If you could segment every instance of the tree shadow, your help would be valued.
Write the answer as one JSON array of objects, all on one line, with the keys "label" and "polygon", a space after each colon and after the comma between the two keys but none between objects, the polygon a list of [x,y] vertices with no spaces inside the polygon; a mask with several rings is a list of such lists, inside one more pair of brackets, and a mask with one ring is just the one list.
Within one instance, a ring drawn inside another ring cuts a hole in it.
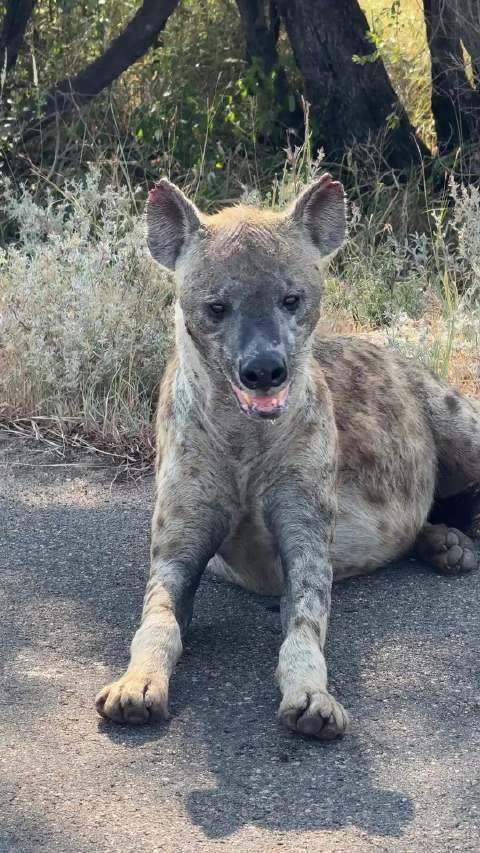
[{"label": "tree shadow", "polygon": [[[212,840],[228,837],[246,825],[258,825],[273,832],[331,830],[354,825],[371,834],[399,838],[414,817],[414,804],[404,791],[385,789],[371,778],[371,763],[377,757],[375,745],[364,737],[356,720],[353,735],[329,744],[300,737],[281,728],[276,718],[279,697],[272,679],[282,635],[274,600],[264,600],[215,579],[207,578],[199,591],[194,622],[186,639],[184,655],[171,681],[171,723],[138,730],[100,722],[100,729],[115,742],[134,749],[142,742],[169,742],[169,727],[182,728],[183,746],[195,776],[202,775],[202,764],[208,756],[208,769],[215,775],[216,787],[190,791],[185,801],[192,821]],[[358,669],[362,660],[349,657],[347,662],[332,636],[329,657],[333,689],[342,700],[350,700],[354,715],[362,711],[362,692]],[[347,611],[344,617],[334,619],[333,634],[343,629],[352,590],[345,586],[335,597],[346,599]],[[349,631],[356,632],[352,622]]]},{"label": "tree shadow", "polygon": [[[401,779],[383,786],[378,768],[384,768],[394,744],[387,724],[393,712],[416,728],[416,736],[442,724],[436,745],[448,751],[451,732],[468,740],[469,731],[449,699],[458,674],[449,652],[462,648],[462,631],[469,631],[463,597],[469,583],[478,591],[478,579],[439,579],[412,562],[365,577],[345,581],[335,587],[327,653],[332,689],[353,715],[353,732],[341,741],[325,744],[298,737],[282,729],[276,719],[278,698],[273,676],[282,635],[275,600],[256,597],[214,578],[206,577],[199,589],[194,620],[171,686],[172,721],[165,725],[129,729],[98,720],[98,731],[111,742],[136,751],[135,772],[161,771],[163,750],[180,741],[179,770],[191,782],[183,797],[190,819],[211,839],[226,838],[248,824],[279,832],[329,830],[352,826],[386,838],[400,838],[414,818],[414,803]],[[26,523],[24,506],[10,508],[13,521],[7,533],[10,560],[7,574],[18,608],[27,607],[32,615],[21,624],[3,625],[6,647],[13,656],[21,649],[52,638],[56,649],[74,660],[91,694],[92,728],[95,724],[92,667],[98,662],[115,677],[127,662],[127,648],[140,613],[148,554],[149,505],[127,506],[121,519],[114,501],[111,506],[89,509],[61,506],[29,510]],[[419,647],[431,672],[444,661],[441,685],[431,684],[417,670]],[[34,713],[36,684],[33,679],[24,698]],[[413,662],[408,677],[398,684],[399,675],[408,670],[409,655]],[[392,666],[377,663],[390,654]],[[109,678],[102,671],[97,688]],[[52,699],[57,686],[49,688]]]}]

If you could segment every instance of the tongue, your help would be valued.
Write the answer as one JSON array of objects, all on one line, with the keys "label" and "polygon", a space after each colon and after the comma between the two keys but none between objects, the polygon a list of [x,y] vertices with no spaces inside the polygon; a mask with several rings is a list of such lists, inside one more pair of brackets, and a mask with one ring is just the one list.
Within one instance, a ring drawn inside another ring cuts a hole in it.
[{"label": "tongue", "polygon": [[252,396],[249,400],[249,405],[259,411],[264,412],[268,412],[274,410],[280,406],[282,401],[279,395],[271,397],[265,396]]},{"label": "tongue", "polygon": [[241,403],[251,410],[263,413],[269,413],[278,409],[285,403],[288,395],[288,385],[275,395],[269,396],[261,396],[249,393],[245,391],[235,387],[235,391]]}]

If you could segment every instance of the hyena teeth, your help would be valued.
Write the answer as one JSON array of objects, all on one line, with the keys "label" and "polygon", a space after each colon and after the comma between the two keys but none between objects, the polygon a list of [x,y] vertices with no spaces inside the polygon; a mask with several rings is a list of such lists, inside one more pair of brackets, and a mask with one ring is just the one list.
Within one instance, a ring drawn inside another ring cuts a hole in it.
[{"label": "hyena teeth", "polygon": [[243,411],[253,414],[264,414],[266,415],[279,414],[286,410],[288,403],[289,387],[288,385],[279,392],[270,396],[256,394],[247,392],[232,383],[232,387]]}]

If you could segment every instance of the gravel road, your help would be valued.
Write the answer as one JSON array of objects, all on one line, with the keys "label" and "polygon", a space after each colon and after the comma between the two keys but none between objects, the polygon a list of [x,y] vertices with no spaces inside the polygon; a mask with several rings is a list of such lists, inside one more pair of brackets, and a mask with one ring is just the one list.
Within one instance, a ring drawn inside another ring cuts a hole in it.
[{"label": "gravel road", "polygon": [[170,724],[134,729],[108,724],[98,718],[92,702],[98,688],[121,672],[140,610],[147,566],[152,482],[112,483],[114,473],[85,456],[64,467],[43,451],[6,438],[0,441],[0,564],[2,688],[0,692],[0,853],[51,851],[106,853],[201,851],[362,853],[369,851],[448,853],[480,850],[480,574],[456,579],[440,578],[411,560],[368,577],[343,582],[334,588],[328,655],[333,690],[352,713],[352,733],[342,741],[327,745],[303,740],[281,729],[276,720],[277,694],[273,677],[280,637],[278,608],[274,600],[257,598],[210,577],[202,582],[184,656],[173,679]]}]

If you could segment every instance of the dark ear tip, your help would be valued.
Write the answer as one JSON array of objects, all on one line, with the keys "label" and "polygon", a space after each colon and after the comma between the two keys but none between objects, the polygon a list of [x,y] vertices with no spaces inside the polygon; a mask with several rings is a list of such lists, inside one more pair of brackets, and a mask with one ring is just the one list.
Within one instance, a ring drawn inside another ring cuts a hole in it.
[{"label": "dark ear tip", "polygon": [[320,180],[325,191],[330,191],[338,193],[344,193],[344,188],[342,183],[338,180],[334,180],[332,176],[328,173],[322,177],[327,179],[324,181]]},{"label": "dark ear tip", "polygon": [[163,178],[156,182],[153,188],[149,191],[148,196],[148,202],[153,203],[158,202],[165,194],[171,190],[174,186],[167,178]]},{"label": "dark ear tip", "polygon": [[339,195],[345,196],[345,193],[343,185],[340,181],[334,180],[332,175],[330,173],[326,172],[313,182],[311,189],[313,195],[318,195],[317,197],[324,194]]},{"label": "dark ear tip", "polygon": [[346,195],[344,187],[342,183],[337,181],[330,186],[329,191],[345,201],[346,201]]},{"label": "dark ear tip", "polygon": [[313,181],[312,188],[319,190],[328,190],[332,186],[338,183],[329,172],[326,172]]}]

